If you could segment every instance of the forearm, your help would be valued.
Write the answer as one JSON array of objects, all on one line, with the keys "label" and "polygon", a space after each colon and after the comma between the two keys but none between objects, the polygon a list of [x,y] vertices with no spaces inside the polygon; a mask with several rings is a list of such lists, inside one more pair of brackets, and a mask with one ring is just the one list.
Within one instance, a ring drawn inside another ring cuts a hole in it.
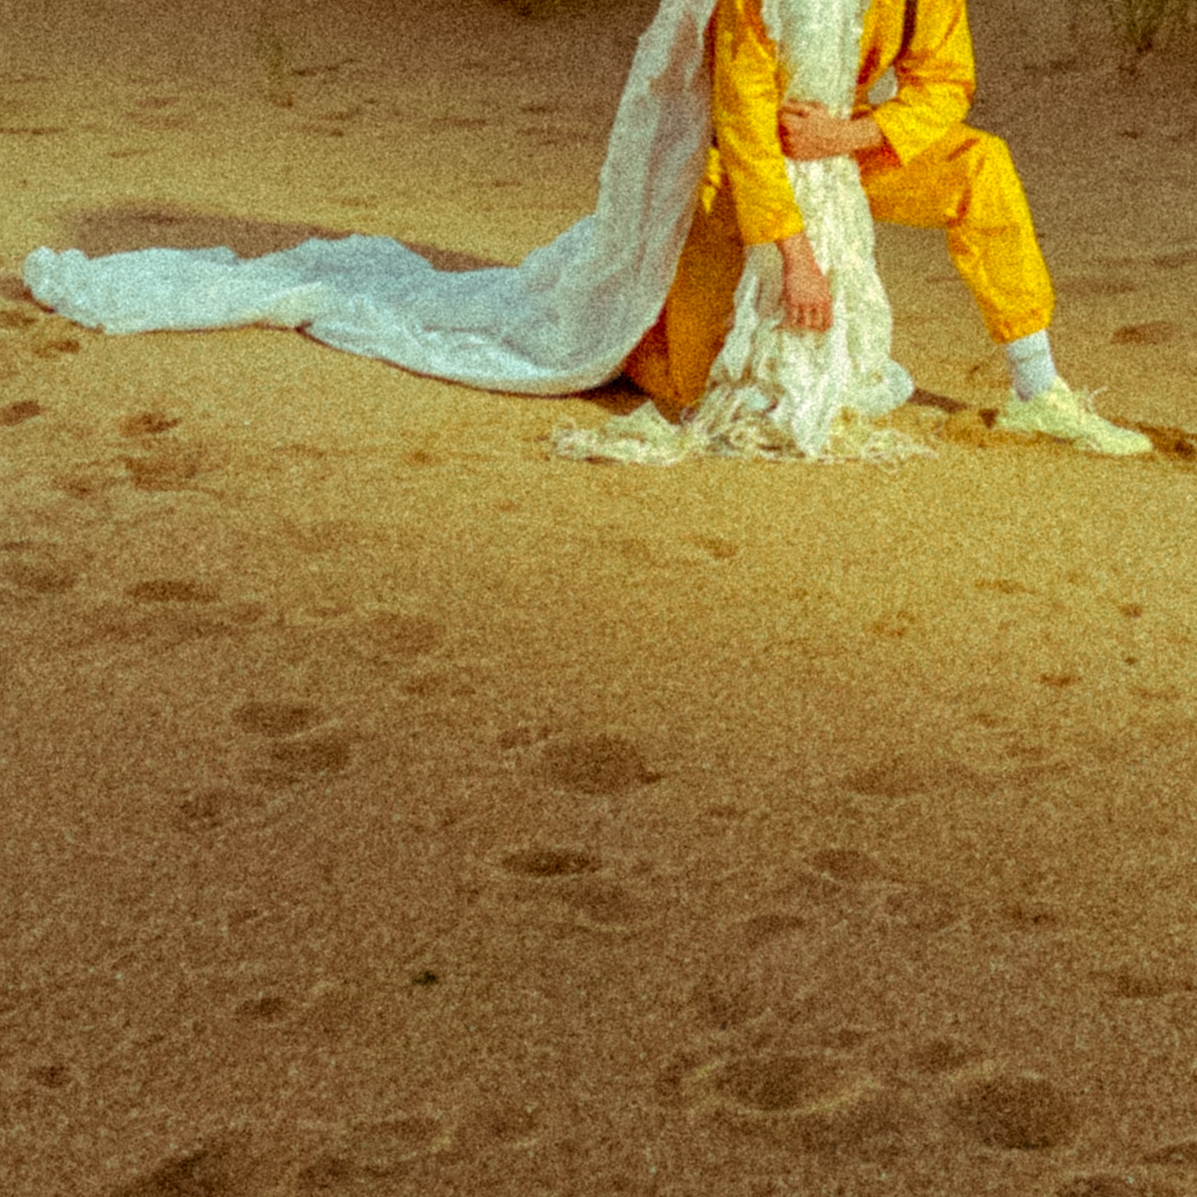
[{"label": "forearm", "polygon": [[869,114],[845,121],[845,146],[848,153],[855,154],[882,147],[885,143],[885,137],[876,121]]},{"label": "forearm", "polygon": [[817,269],[817,263],[808,237],[805,231],[801,231],[773,242],[780,252],[784,265],[788,268],[806,268],[813,267]]}]

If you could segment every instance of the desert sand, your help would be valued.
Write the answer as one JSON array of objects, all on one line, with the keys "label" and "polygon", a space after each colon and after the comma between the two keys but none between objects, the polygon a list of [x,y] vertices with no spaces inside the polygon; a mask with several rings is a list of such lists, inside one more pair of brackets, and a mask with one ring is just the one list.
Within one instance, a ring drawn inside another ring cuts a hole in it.
[{"label": "desert sand", "polygon": [[844,1195],[1112,1197],[1197,1194],[1197,701],[1197,588],[1193,574],[1197,433],[1197,98],[1191,62],[1160,55],[1132,79],[1049,3],[974,0],[981,91],[973,120],[1011,142],[1060,293],[1053,338],[1061,371],[1120,423],[1151,427],[1156,453],[1122,461],[993,432],[1005,370],[934,232],[881,228],[878,253],[895,309],[897,354],[922,387],[909,418],[946,416],[934,457],[897,470],[698,460],[664,471],[553,460],[546,437],[565,420],[592,425],[641,401],[625,387],[553,401],[478,393],[268,330],[106,337],[39,309],[19,281],[30,249],[229,244],[248,254],[353,231],[398,235],[447,267],[517,260],[589,211],[622,78],[653,2],[569,4],[534,22],[483,0],[302,3],[272,12],[264,41],[254,5],[4,0],[0,64],[0,619],[0,1192],[11,1197],[301,1197],[308,1194],[713,1197]]}]

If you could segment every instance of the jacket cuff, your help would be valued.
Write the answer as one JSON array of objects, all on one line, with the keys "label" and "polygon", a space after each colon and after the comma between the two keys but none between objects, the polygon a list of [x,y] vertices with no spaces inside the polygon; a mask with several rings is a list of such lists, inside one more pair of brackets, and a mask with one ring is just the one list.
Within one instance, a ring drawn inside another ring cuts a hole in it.
[{"label": "jacket cuff", "polygon": [[776,242],[804,232],[804,223],[800,213],[795,210],[770,214],[764,213],[749,213],[741,214],[737,211],[742,240],[746,246]]}]

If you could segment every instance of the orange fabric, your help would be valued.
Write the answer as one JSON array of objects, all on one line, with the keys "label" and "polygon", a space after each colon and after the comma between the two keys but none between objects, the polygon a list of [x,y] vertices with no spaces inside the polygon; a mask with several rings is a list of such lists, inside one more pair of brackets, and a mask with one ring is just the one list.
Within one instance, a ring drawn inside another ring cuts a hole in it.
[{"label": "orange fabric", "polygon": [[722,346],[743,264],[742,247],[730,189],[708,185],[704,190],[706,201],[699,204],[688,235],[669,296],[660,316],[624,364],[624,373],[656,401],[665,417],[675,421],[681,409],[694,404],[703,392],[710,367]]}]

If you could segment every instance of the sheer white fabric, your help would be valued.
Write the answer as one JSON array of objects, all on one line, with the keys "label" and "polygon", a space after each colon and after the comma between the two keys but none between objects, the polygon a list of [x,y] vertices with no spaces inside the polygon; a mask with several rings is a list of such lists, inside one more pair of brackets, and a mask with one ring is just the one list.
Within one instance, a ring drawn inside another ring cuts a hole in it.
[{"label": "sheer white fabric", "polygon": [[[663,0],[653,23],[640,40],[611,133],[595,211],[514,267],[455,273],[435,271],[426,260],[391,238],[358,236],[309,242],[248,261],[226,248],[195,250],[150,249],[89,259],[79,250],[36,249],[25,261],[24,280],[37,300],[83,325],[114,333],[263,326],[304,329],[314,338],[337,348],[389,361],[413,371],[493,390],[544,395],[575,393],[610,381],[662,309],[691,220],[711,138],[710,81],[702,42],[715,0]],[[695,421],[680,429],[664,421],[651,403],[596,430],[559,429],[553,451],[567,457],[667,464],[695,455],[718,454],[828,460],[854,456],[882,460],[930,451],[896,433],[873,430],[868,420],[901,404],[913,390],[907,374],[889,359],[891,313],[874,267],[872,223],[854,162],[846,158],[788,166],[817,260],[828,275],[834,298],[834,328],[827,334],[793,334],[780,330],[780,259],[772,245],[748,251],[731,329]],[[764,0],[765,23],[786,59],[794,98],[817,99],[839,114],[848,112],[853,91],[862,16],[857,0]]]},{"label": "sheer white fabric", "polygon": [[[783,330],[781,257],[772,243],[749,248],[735,301],[733,325],[713,366],[705,394],[692,421],[680,427],[668,424],[649,404],[596,430],[564,429],[557,438],[557,452],[584,459],[666,464],[703,454],[828,461],[858,458],[882,462],[933,453],[927,446],[892,429],[874,428],[869,422],[907,401],[914,389],[908,374],[890,358],[893,316],[875,266],[873,222],[854,159],[843,157],[787,164],[789,177],[815,257],[828,279],[833,297],[833,325],[826,334]],[[821,102],[836,116],[850,116],[855,87],[863,11],[859,0],[764,0],[765,25],[785,65],[791,99]]]},{"label": "sheer white fabric", "polygon": [[715,0],[664,0],[652,24],[640,40],[611,133],[595,211],[515,267],[456,273],[437,272],[423,258],[390,238],[357,236],[336,240],[311,240],[288,250],[245,261],[226,248],[194,251],[151,249],[89,259],[79,250],[36,249],[25,261],[24,280],[36,299],[80,324],[114,333],[225,328],[247,325],[299,328],[335,348],[384,359],[417,372],[494,390],[543,395],[574,393],[612,379],[664,303],[690,221],[710,139],[710,87],[702,40]]}]

